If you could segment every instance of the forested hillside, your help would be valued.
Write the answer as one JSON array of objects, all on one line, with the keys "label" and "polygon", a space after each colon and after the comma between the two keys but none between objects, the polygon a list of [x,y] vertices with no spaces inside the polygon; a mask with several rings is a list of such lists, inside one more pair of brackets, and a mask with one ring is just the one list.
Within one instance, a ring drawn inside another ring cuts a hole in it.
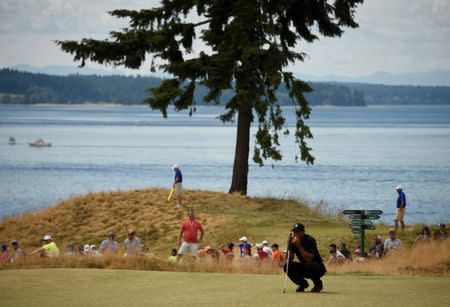
[{"label": "forested hillside", "polygon": [[[128,104],[140,104],[148,94],[147,89],[158,85],[162,80],[154,77],[130,76],[117,76],[79,75],[59,76],[24,72],[7,69],[0,69],[0,103],[23,103],[27,104],[40,103],[67,103],[106,102]],[[338,84],[310,83],[314,91],[306,95],[309,102],[313,105],[365,105],[364,94],[359,91],[352,91],[348,87]],[[292,104],[286,89],[282,86],[277,94],[281,104]],[[206,88],[198,86],[195,93],[196,104],[203,104],[203,98],[206,94]],[[232,96],[232,90],[223,93],[221,101],[226,101]]]},{"label": "forested hillside", "polygon": [[450,104],[450,87],[446,86],[415,86],[393,85],[368,84],[362,83],[345,83],[344,85],[355,91],[360,91],[364,93],[367,104],[440,104],[438,105],[446,104]]}]

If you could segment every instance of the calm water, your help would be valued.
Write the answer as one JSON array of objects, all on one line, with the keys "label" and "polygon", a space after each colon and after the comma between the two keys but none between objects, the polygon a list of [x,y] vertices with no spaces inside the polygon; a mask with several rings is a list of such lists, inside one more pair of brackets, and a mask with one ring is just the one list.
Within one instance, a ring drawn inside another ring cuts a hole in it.
[{"label": "calm water", "polygon": [[[184,186],[188,188],[227,191],[231,180],[235,138],[235,126],[222,124],[215,118],[223,110],[219,107],[201,107],[191,119],[185,114],[170,113],[168,120],[142,106],[125,107],[111,106],[0,106],[0,217],[47,206],[72,195],[104,190],[124,190],[154,186],[170,187],[173,175],[170,166],[175,163],[180,164],[184,177]],[[300,198],[316,203],[323,200],[329,208],[375,208],[384,210],[383,220],[392,221],[396,198],[395,185],[403,184],[407,197],[407,222],[450,222],[450,106],[373,106],[365,108],[314,108],[310,122],[315,138],[312,144],[316,158],[314,167],[294,162],[296,146],[291,137],[282,140],[283,161],[261,167],[251,164],[249,178],[249,194]],[[27,143],[39,137],[52,142],[52,148],[30,148]],[[294,117],[290,107],[284,109],[288,125],[293,125]],[[16,137],[17,145],[9,146],[7,142],[10,136]]]}]

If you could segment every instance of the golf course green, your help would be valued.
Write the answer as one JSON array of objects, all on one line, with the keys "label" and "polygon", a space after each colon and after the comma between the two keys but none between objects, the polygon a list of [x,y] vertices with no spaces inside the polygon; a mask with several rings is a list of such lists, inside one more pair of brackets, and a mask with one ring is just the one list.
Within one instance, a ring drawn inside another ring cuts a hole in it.
[{"label": "golf course green", "polygon": [[325,275],[324,280],[324,291],[320,293],[296,293],[294,284],[288,282],[287,294],[282,295],[284,280],[283,275],[258,275],[210,273],[192,273],[116,270],[78,269],[36,269],[32,270],[0,270],[0,306],[170,306],[178,305],[191,306],[205,305],[227,306],[372,306],[387,304],[391,306],[447,306],[450,299],[450,278],[376,276],[350,275]]}]

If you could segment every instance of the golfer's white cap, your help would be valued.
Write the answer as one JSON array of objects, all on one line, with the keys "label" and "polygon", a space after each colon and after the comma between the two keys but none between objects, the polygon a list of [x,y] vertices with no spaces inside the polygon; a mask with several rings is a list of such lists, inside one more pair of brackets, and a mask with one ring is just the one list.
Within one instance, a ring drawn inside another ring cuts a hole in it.
[{"label": "golfer's white cap", "polygon": [[265,244],[269,245],[268,244],[270,243],[266,240],[264,240],[260,243]]},{"label": "golfer's white cap", "polygon": [[244,236],[240,238],[239,241],[242,241],[247,242],[248,241],[247,237]]},{"label": "golfer's white cap", "polygon": [[45,235],[44,237],[44,241],[48,240],[52,240],[52,239],[51,235]]},{"label": "golfer's white cap", "polygon": [[402,186],[401,185],[397,185],[395,189],[398,190],[403,190]]},{"label": "golfer's white cap", "polygon": [[174,164],[172,167],[172,170],[178,169],[179,167],[179,165],[178,164]]},{"label": "golfer's white cap", "polygon": [[262,249],[263,248],[263,244],[262,243],[258,243],[257,245],[256,243],[256,247],[259,249]]},{"label": "golfer's white cap", "polygon": [[90,251],[90,245],[89,244],[85,244],[84,247],[84,251],[86,252]]}]

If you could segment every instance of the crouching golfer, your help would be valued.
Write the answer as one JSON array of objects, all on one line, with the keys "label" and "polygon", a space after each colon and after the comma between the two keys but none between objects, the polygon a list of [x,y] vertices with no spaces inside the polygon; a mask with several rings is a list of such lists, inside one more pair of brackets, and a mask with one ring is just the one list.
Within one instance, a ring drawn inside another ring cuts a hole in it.
[{"label": "crouching golfer", "polygon": [[[178,252],[177,258],[178,262],[184,254],[190,249],[192,254],[193,259],[195,259],[197,255],[198,247],[202,240],[204,235],[204,231],[201,224],[195,217],[194,209],[190,209],[188,216],[188,218],[183,221],[181,225],[178,241],[180,248]],[[200,238],[198,238],[198,231],[200,231]]]},{"label": "crouching golfer", "polygon": [[[293,226],[292,231],[293,233],[289,235],[287,250],[289,251],[288,268],[287,275],[294,283],[298,285],[297,292],[303,292],[309,285],[305,278],[311,279],[315,286],[311,290],[311,292],[320,292],[323,288],[323,284],[320,278],[327,272],[317,248],[316,240],[311,236],[305,233],[305,228],[303,224],[298,223]],[[294,258],[294,253],[300,262],[293,262]],[[287,263],[284,266],[285,273],[287,269]]]}]

